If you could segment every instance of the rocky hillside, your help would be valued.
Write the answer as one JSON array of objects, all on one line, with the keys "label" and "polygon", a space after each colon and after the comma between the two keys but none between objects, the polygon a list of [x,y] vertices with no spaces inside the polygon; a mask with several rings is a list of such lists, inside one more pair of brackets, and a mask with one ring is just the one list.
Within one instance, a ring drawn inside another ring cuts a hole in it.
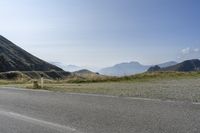
[{"label": "rocky hillside", "polygon": [[4,37],[0,35],[0,72],[15,71],[49,71],[53,70],[58,71],[63,71],[62,69],[56,66],[46,62],[32,55],[16,45]]},{"label": "rocky hillside", "polygon": [[158,67],[160,66],[156,66],[149,68],[148,72],[149,70],[149,72],[156,71],[178,71],[185,72],[196,71],[200,71],[200,60],[198,59],[195,59],[191,60],[187,60],[183,62],[179,63],[178,64],[163,68]]}]

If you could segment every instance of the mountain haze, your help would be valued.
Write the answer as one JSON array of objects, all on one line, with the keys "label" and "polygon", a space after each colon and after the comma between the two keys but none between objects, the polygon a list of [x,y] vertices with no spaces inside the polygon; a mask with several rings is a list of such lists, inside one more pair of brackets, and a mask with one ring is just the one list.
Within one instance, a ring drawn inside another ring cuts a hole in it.
[{"label": "mountain haze", "polygon": [[138,62],[131,62],[129,63],[123,63],[117,64],[111,67],[104,68],[99,71],[100,74],[115,76],[120,76],[131,75],[133,74],[145,72],[150,66],[143,65]]},{"label": "mountain haze", "polygon": [[62,69],[56,66],[46,62],[32,55],[16,45],[4,37],[0,35],[0,72],[13,71],[49,71],[53,70],[58,71],[63,71]]},{"label": "mountain haze", "polygon": [[79,66],[73,65],[67,65],[63,63],[59,62],[50,62],[50,63],[59,67],[66,71],[71,72],[72,72],[84,69],[84,68]]},{"label": "mountain haze", "polygon": [[[133,62],[125,63],[123,63],[117,64],[111,67],[104,68],[99,71],[100,74],[114,76],[122,76],[131,75],[139,73],[142,73],[146,71],[152,66],[154,65],[143,65],[138,62],[134,61]],[[171,61],[167,62],[163,63],[157,65],[162,68],[165,67],[166,67],[177,64],[177,62]]]},{"label": "mountain haze", "polygon": [[177,62],[173,61],[170,61],[168,62],[163,63],[157,65],[162,68],[172,66],[178,64]]}]

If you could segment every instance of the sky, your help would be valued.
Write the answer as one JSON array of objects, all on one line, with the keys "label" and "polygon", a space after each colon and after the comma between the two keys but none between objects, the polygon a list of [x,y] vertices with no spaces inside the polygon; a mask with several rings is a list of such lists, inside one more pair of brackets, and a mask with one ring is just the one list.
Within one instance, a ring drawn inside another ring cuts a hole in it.
[{"label": "sky", "polygon": [[60,62],[66,64],[72,64],[80,66],[91,66],[100,67],[111,66],[117,63],[123,62],[138,61],[143,64],[155,64],[170,61],[181,61],[194,58],[200,58],[200,0],[16,0],[0,0],[0,34],[7,38],[19,46],[36,56],[50,62]]}]

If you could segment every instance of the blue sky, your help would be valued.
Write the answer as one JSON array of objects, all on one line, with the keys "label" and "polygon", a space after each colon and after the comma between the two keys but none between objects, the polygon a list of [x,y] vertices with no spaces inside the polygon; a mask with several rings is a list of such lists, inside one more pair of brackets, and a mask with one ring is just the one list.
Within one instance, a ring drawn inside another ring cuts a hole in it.
[{"label": "blue sky", "polygon": [[35,55],[47,61],[61,62],[67,64],[73,64],[83,66],[93,66],[100,67],[109,66],[121,62],[138,61],[144,64],[154,64],[172,60],[179,61],[194,58],[200,58],[200,0],[16,0],[0,0],[0,15],[1,19],[0,24],[0,34],[6,37],[21,47]]}]

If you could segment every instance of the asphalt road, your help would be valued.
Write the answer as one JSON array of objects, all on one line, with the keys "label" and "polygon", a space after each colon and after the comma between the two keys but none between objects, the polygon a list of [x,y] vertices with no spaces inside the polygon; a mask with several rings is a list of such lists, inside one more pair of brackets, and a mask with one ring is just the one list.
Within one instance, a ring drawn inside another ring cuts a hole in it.
[{"label": "asphalt road", "polygon": [[96,95],[74,94],[70,94],[58,92],[37,91],[9,88],[0,88],[0,133],[200,133],[200,105],[187,102],[176,102],[151,100],[117,97],[113,97]]}]

